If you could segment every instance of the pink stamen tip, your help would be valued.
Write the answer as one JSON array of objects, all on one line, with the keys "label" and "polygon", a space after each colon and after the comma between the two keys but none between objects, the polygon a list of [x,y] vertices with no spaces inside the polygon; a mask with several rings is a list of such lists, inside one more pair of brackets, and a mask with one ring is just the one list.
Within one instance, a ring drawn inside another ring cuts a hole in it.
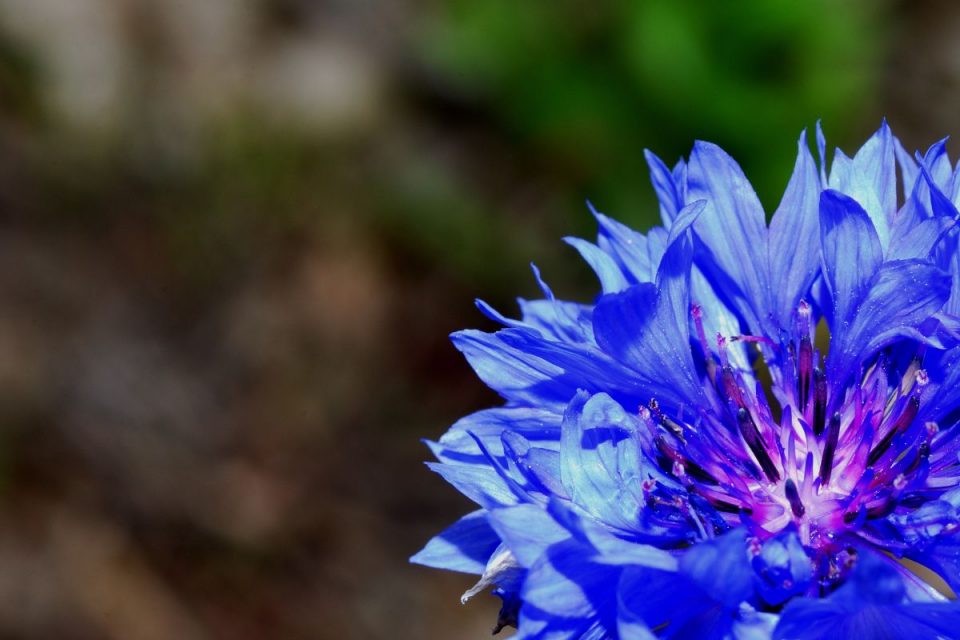
[{"label": "pink stamen tip", "polygon": [[731,341],[747,342],[748,343],[761,343],[765,344],[774,345],[773,341],[768,338],[763,336],[741,335],[731,336]]}]

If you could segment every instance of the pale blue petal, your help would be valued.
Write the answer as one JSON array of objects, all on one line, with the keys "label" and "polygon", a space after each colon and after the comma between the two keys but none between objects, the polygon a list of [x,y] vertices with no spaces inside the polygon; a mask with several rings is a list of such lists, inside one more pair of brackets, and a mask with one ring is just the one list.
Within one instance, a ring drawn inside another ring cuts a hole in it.
[{"label": "pale blue petal", "polygon": [[792,319],[801,298],[807,297],[808,291],[820,268],[819,198],[820,192],[820,183],[815,164],[809,150],[804,131],[798,143],[798,154],[793,174],[780,204],[771,221],[769,233],[769,257],[773,310],[781,328],[789,329],[792,325]]},{"label": "pale blue petal", "polygon": [[697,141],[690,159],[688,178],[689,198],[693,200],[702,199],[707,201],[707,206],[695,225],[696,234],[703,244],[703,251],[698,251],[697,261],[707,276],[721,288],[723,294],[746,320],[751,331],[761,333],[768,326],[767,311],[770,307],[767,254],[767,232],[764,211],[752,187],[735,161],[716,145]]},{"label": "pale blue petal", "polygon": [[599,247],[585,240],[578,238],[568,237],[563,240],[576,249],[597,275],[604,293],[612,293],[621,291],[630,285],[623,271],[614,259]]},{"label": "pale blue petal", "polygon": [[487,520],[487,511],[479,510],[465,516],[440,534],[429,541],[422,550],[410,558],[411,562],[426,566],[479,575],[483,572],[489,558],[501,542]]}]

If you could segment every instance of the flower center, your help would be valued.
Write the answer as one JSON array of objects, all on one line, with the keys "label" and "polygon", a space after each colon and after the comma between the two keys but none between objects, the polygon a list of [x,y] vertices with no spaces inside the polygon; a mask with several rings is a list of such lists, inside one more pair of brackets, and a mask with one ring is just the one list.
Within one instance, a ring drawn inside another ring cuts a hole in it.
[{"label": "flower center", "polygon": [[[841,566],[840,555],[857,538],[871,542],[870,522],[890,515],[898,505],[919,497],[929,469],[930,442],[937,432],[937,424],[917,420],[928,376],[922,368],[922,349],[906,363],[898,363],[892,354],[881,354],[851,385],[832,385],[815,344],[808,305],[800,303],[795,333],[780,344],[754,337],[718,337],[716,352],[708,347],[699,307],[692,310],[702,352],[707,406],[711,408],[692,416],[670,415],[655,401],[640,412],[658,432],[655,442],[661,468],[685,484],[689,493],[705,500],[730,527],[746,524],[761,541],[791,527],[813,557],[822,556],[829,567]],[[773,383],[765,392],[756,372],[743,366],[746,345],[757,349]],[[767,397],[772,393],[780,415],[776,418]],[[730,351],[734,343],[739,351],[736,359]]]}]

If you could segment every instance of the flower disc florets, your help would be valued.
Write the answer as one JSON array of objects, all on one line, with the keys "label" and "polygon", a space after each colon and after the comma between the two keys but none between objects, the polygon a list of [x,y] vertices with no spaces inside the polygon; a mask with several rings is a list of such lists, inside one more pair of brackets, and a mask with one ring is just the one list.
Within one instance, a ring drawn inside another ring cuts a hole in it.
[{"label": "flower disc florets", "polygon": [[[648,154],[664,225],[642,235],[594,211],[601,228],[597,243],[568,239],[598,275],[603,293],[589,306],[557,299],[534,270],[545,298],[521,303],[522,319],[508,319],[481,302],[480,310],[507,327],[495,333],[464,331],[452,337],[482,379],[505,398],[507,405],[465,417],[431,447],[440,461],[431,466],[481,507],[426,545],[413,561],[482,575],[468,596],[490,586],[505,601],[497,629],[514,624],[521,638],[776,638],[960,638],[960,608],[906,567],[905,558],[934,571],[953,589],[960,587],[960,257],[957,229],[960,175],[947,158],[943,142],[911,159],[885,124],[851,159],[838,151],[827,173],[824,140],[818,128],[819,169],[801,135],[795,170],[768,228],[762,207],[736,163],[715,145],[700,143],[672,171]],[[904,196],[898,203],[898,167]]]}]

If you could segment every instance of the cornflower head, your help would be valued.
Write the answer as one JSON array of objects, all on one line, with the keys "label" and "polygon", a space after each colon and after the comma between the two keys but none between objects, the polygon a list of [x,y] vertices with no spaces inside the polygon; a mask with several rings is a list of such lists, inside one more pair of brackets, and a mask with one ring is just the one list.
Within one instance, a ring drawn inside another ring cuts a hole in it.
[{"label": "cornflower head", "polygon": [[716,145],[700,142],[672,170],[647,153],[663,225],[643,235],[593,210],[600,227],[597,242],[566,239],[595,271],[602,291],[590,305],[558,299],[533,268],[544,298],[520,301],[521,319],[511,319],[478,301],[481,311],[506,327],[494,333],[464,330],[451,337],[482,380],[505,399],[505,405],[468,415],[430,446],[438,461],[429,466],[480,507],[432,540],[412,561],[481,576],[463,600],[490,587],[504,602],[496,628],[518,626],[518,639],[687,638],[805,640],[842,637],[906,639],[960,637],[960,606],[922,579],[918,565],[935,573],[955,591],[960,585],[960,254],[957,230],[960,172],[951,165],[943,141],[911,158],[885,123],[851,159],[837,149],[828,172],[823,133],[817,125],[818,163],[801,134],[795,168],[769,227],[760,203],[736,162]]}]

